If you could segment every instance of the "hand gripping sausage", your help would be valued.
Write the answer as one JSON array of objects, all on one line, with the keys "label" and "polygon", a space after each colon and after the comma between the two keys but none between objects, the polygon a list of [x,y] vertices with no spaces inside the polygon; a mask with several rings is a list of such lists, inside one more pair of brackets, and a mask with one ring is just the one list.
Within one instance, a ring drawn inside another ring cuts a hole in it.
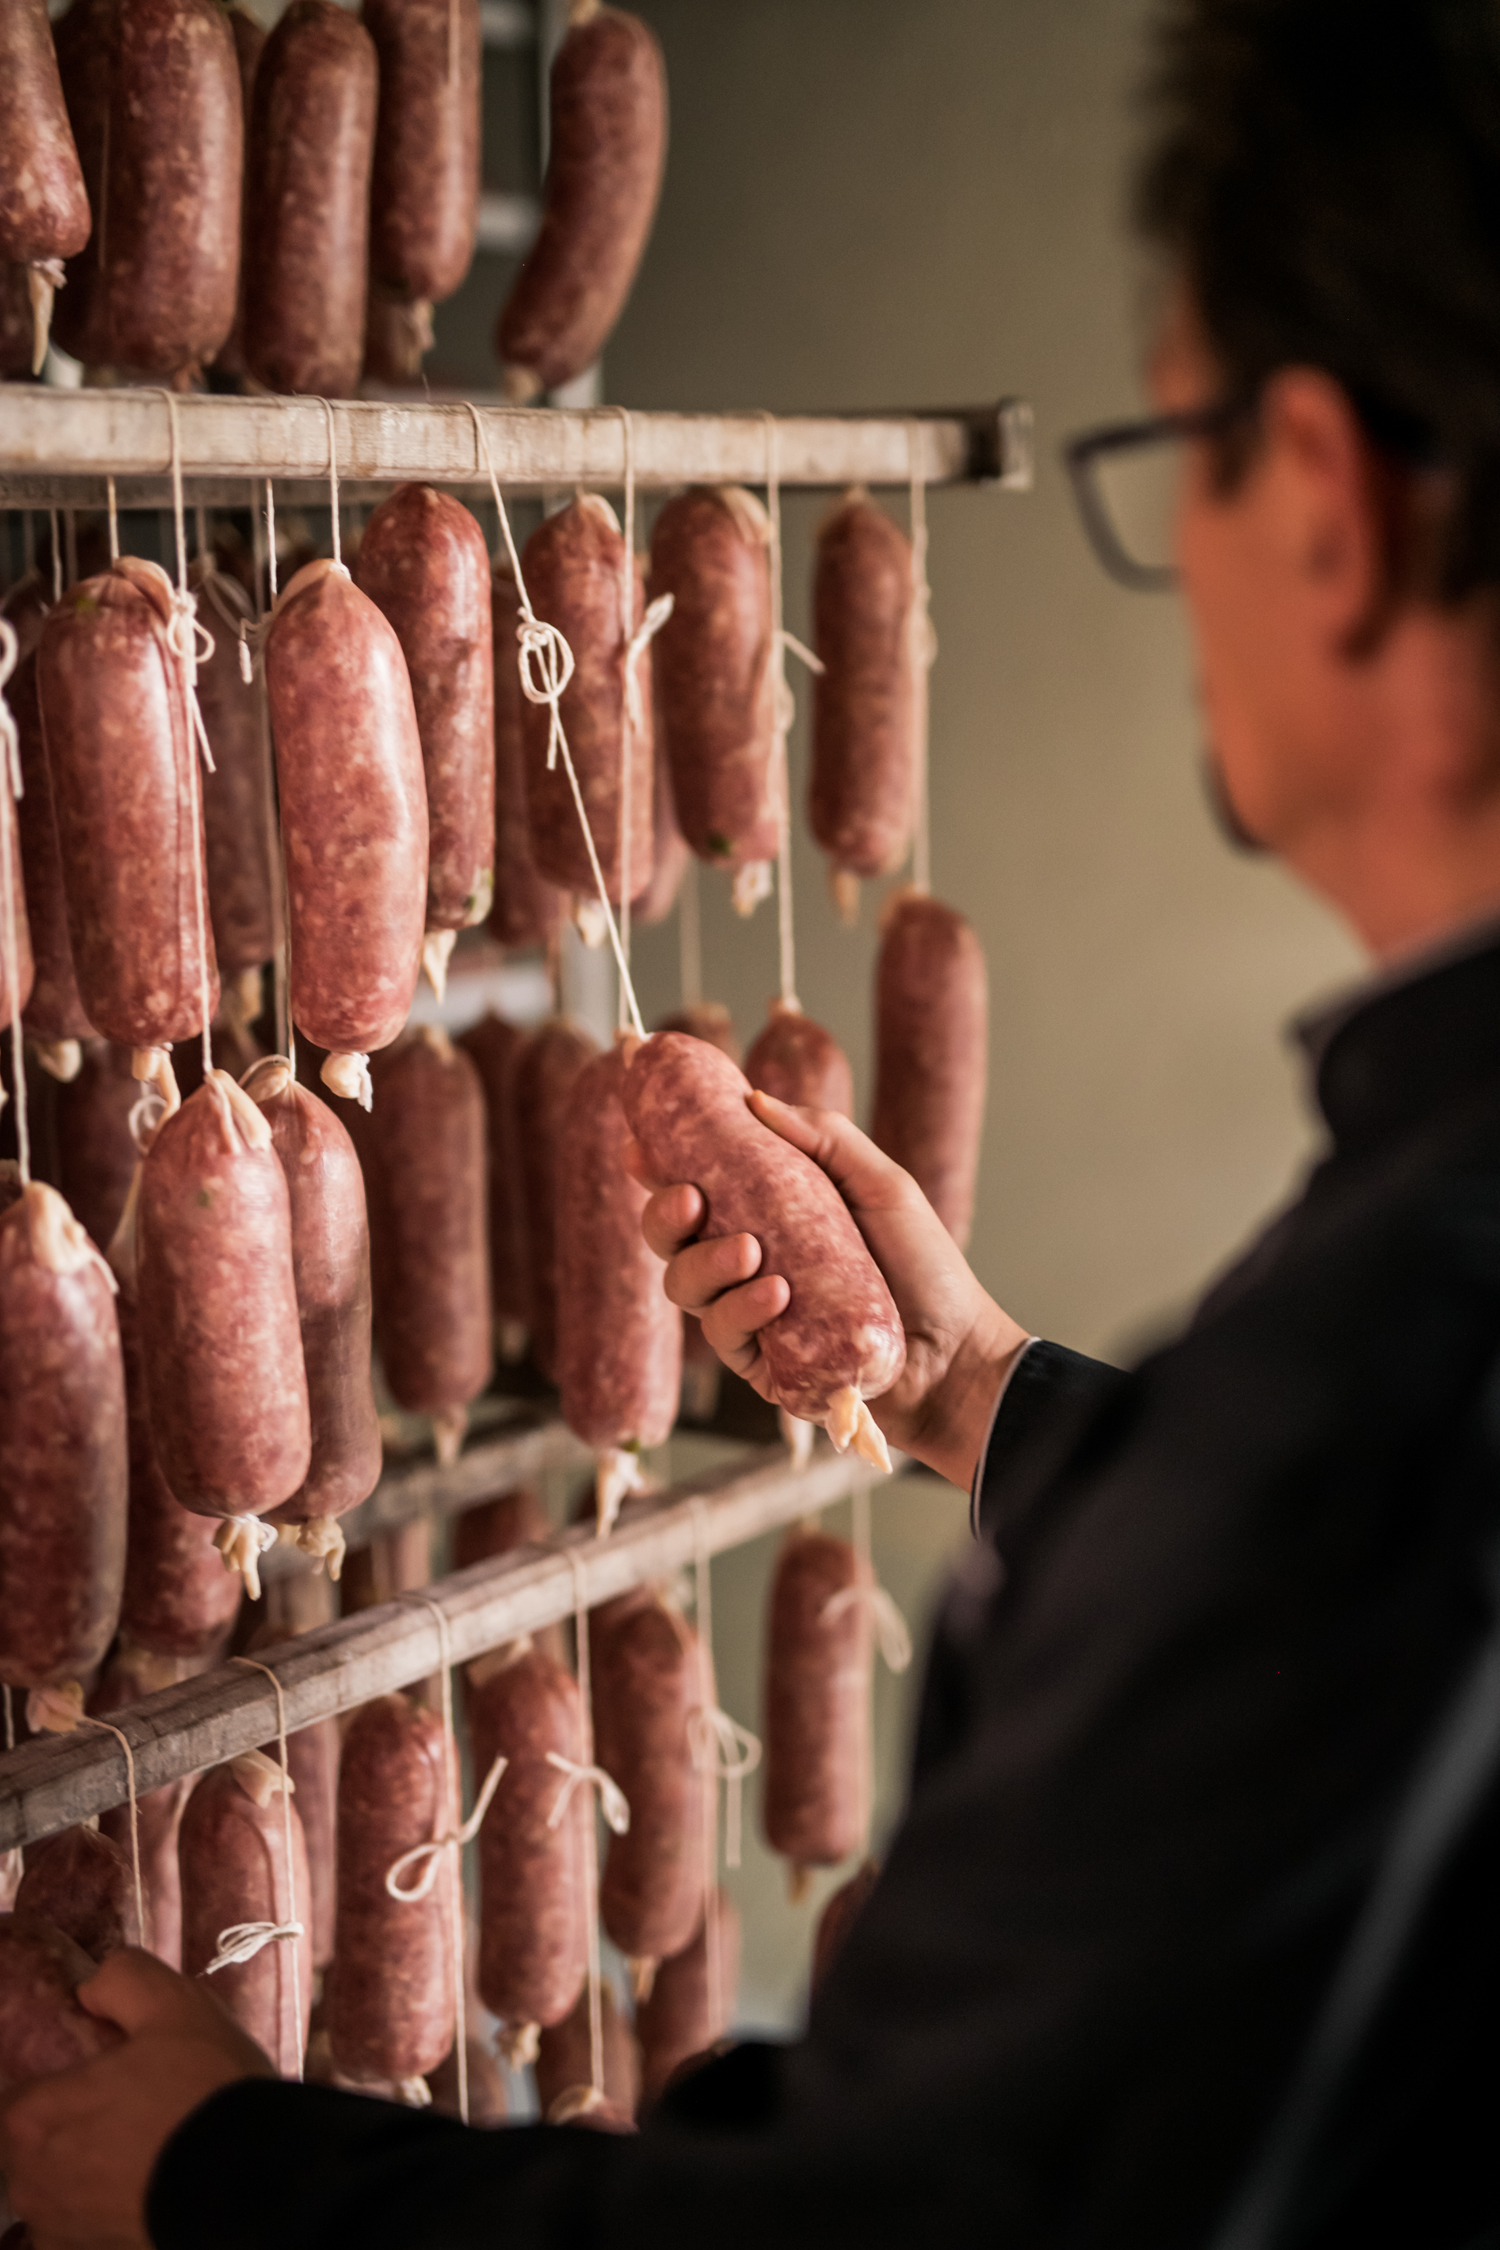
[{"label": "hand gripping sausage", "polygon": [[862,1845],[868,1814],[870,1779],[870,1628],[868,1604],[860,1599],[857,1559],[852,1545],[822,1533],[793,1530],[784,1543],[777,1563],[769,1609],[765,1678],[763,1822],[768,1843],[792,1862],[792,1897],[801,1897],[809,1868],[835,1865]]},{"label": "hand gripping sausage", "polygon": [[[558,2103],[592,2085],[592,2053],[589,1992],[586,1987],[568,2015],[559,2023],[541,2031],[535,2065],[535,2083],[541,2117],[549,2122]],[[633,2118],[641,2097],[641,2057],[631,2025],[618,2007],[610,1984],[603,1982],[600,1990],[604,2098],[626,2118]]]},{"label": "hand gripping sausage", "polygon": [[88,2012],[75,1998],[78,1985],[89,1980],[98,1966],[73,1940],[53,1928],[18,1928],[14,1916],[0,1916],[0,2096],[35,2078],[50,2075],[96,2058],[120,2044],[122,2035],[116,2026]]},{"label": "hand gripping sausage", "polygon": [[467,275],[474,253],[480,185],[481,33],[479,0],[364,0],[362,16],[377,48],[380,84],[371,193],[370,271],[373,281],[416,313],[452,296]]},{"label": "hand gripping sausage", "polygon": [[[560,698],[560,711],[610,903],[619,905],[624,832],[621,769],[626,687],[626,637],[622,631],[621,569],[623,542],[612,507],[597,494],[583,494],[562,511],[545,519],[528,541],[523,558],[523,574],[536,616],[560,630],[576,660],[572,679]],[[522,711],[529,833],[535,865],[544,879],[589,901],[598,895],[579,818],[560,754],[549,772],[550,707],[526,701]],[[637,671],[639,701],[630,742],[629,875],[632,895],[650,886],[653,840],[653,746],[650,701]],[[631,632],[643,621],[644,595],[636,566]]]},{"label": "hand gripping sausage", "polygon": [[626,302],[650,233],[664,170],[667,130],[666,77],[656,36],[640,19],[594,0],[572,0],[569,29],[553,61],[550,83],[550,142],[541,228],[499,319],[495,338],[508,397],[522,404],[573,379],[596,361]]},{"label": "hand gripping sausage", "polygon": [[25,1869],[15,1898],[16,1926],[49,1925],[62,1931],[96,1962],[125,1946],[141,1944],[130,1859],[118,1844],[90,1825],[73,1826],[28,1849]]},{"label": "hand gripping sausage", "polygon": [[[404,1855],[453,1831],[457,1825],[444,1731],[439,1717],[400,1694],[385,1694],[359,1708],[345,1736],[338,1788],[338,1889],[334,1960],[326,1997],[326,2017],[335,2069],[347,2079],[410,2085],[438,2067],[453,2044],[455,2016],[452,1950],[451,1854],[441,1851],[426,1896],[397,1899],[387,1889],[387,1877]],[[425,1868],[409,1864],[399,1872],[402,1888],[415,1892]]]},{"label": "hand gripping sausage", "polygon": [[216,769],[203,782],[208,892],[216,955],[222,977],[233,984],[237,1014],[247,1024],[261,1013],[261,971],[277,948],[277,850],[270,770],[270,746],[260,686],[246,683],[240,669],[240,626],[253,616],[249,599],[236,579],[214,567],[211,557],[194,562],[192,571],[200,616],[209,628],[214,652],[199,665],[196,690]]},{"label": "hand gripping sausage", "polygon": [[720,1002],[700,1002],[682,1008],[660,1019],[654,1029],[681,1033],[706,1042],[716,1048],[738,1067],[743,1056],[729,1009]]},{"label": "hand gripping sausage", "polygon": [[491,909],[494,885],[495,817],[494,695],[488,551],[475,517],[456,498],[424,484],[399,485],[371,514],[360,543],[357,583],[388,619],[400,643],[408,667],[425,772],[429,841],[424,962],[440,997],[456,931],[483,921]]},{"label": "hand gripping sausage", "polygon": [[495,833],[494,900],[487,927],[502,946],[521,948],[551,945],[561,935],[564,895],[541,878],[533,858],[527,816],[523,713],[525,701],[520,682],[517,628],[521,613],[513,575],[504,567],[492,579],[492,632],[495,711]]},{"label": "hand gripping sausage", "polygon": [[[181,1891],[178,1857],[179,1825],[196,1777],[186,1776],[145,1792],[137,1799],[137,1830],[147,1927],[142,1943],[174,1970],[181,1967]],[[207,1660],[154,1655],[121,1637],[87,1705],[91,1713],[105,1717],[206,1667]],[[100,1813],[100,1831],[125,1855],[130,1851],[130,1818],[128,1805],[119,1805]],[[226,1576],[216,1556],[212,1558],[221,1580]]]},{"label": "hand gripping sausage", "polygon": [[48,613],[37,652],[37,684],[61,852],[73,965],[86,1016],[100,1035],[140,1051],[190,1037],[203,1023],[203,972],[198,933],[202,927],[210,1015],[218,1004],[218,980],[206,899],[204,839],[184,670],[172,644],[173,594],[165,573],[153,563],[125,556],[107,572],[71,588]]},{"label": "hand gripping sausage", "polygon": [[973,927],[956,911],[913,889],[902,889],[888,901],[882,915],[882,939],[876,978],[876,1081],[871,1132],[878,1146],[913,1176],[960,1247],[966,1246],[972,1221],[986,1089],[987,981],[983,950]]},{"label": "hand gripping sausage", "polygon": [[636,2022],[641,2048],[643,2097],[653,2102],[686,2063],[707,2057],[732,2023],[738,1985],[740,1946],[740,1917],[726,1890],[718,1888],[711,1901],[714,1929],[703,1916],[688,1947],[660,1964],[652,1989],[638,2007]]},{"label": "hand gripping sausage", "polygon": [[532,1362],[549,1381],[554,1378],[557,1356],[557,1246],[556,1219],[559,1193],[561,1136],[580,1071],[598,1051],[588,1033],[556,1019],[540,1027],[530,1038],[516,1072],[516,1117],[526,1201],[529,1317]]},{"label": "hand gripping sausage", "polygon": [[[426,908],[428,823],[420,741],[406,664],[395,631],[342,568],[322,559],[300,569],[279,596],[265,643],[265,662],[276,755],[289,899],[291,1008],[296,1022],[314,1043],[331,1051],[321,1074],[333,1091],[350,1096],[369,1086],[361,1057],[392,1042],[407,1020],[419,970]],[[331,0],[296,0],[282,27],[306,4],[351,21]]]},{"label": "hand gripping sausage", "polygon": [[693,487],[669,501],[656,521],[651,547],[651,594],[672,593],[674,607],[653,645],[658,720],[663,730],[678,824],[697,857],[733,872],[735,907],[747,915],[769,891],[780,840],[783,788],[774,706],[773,628],[768,560],[769,521],[759,501],[740,487]]},{"label": "hand gripping sausage", "polygon": [[251,1067],[244,1086],[267,1122],[288,1189],[293,1269],[310,1414],[311,1461],[299,1491],[274,1512],[277,1523],[296,1527],[297,1542],[305,1552],[329,1556],[336,1571],[343,1543],[331,1522],[368,1497],[381,1474],[382,1448],[371,1378],[371,1290],[369,1233],[362,1168],[347,1130],[329,1106],[293,1080],[288,1062],[276,1056]]},{"label": "hand gripping sausage", "polygon": [[750,1049],[744,1068],[751,1086],[793,1106],[829,1110],[850,1119],[853,1114],[853,1084],[849,1062],[830,1033],[803,1013],[794,1001],[773,1000],[767,1022]]},{"label": "hand gripping sausage", "polygon": [[45,0],[9,0],[0,14],[0,259],[24,269],[34,314],[34,341],[27,365],[39,374],[46,351],[54,289],[63,281],[61,262],[81,252],[90,234],[90,206],[65,106]]},{"label": "hand gripping sausage", "polygon": [[182,1891],[184,1974],[203,1977],[220,1955],[222,1936],[240,1925],[260,1923],[278,1929],[301,1923],[301,1935],[270,1939],[248,1958],[213,1969],[210,1988],[284,2076],[294,2075],[306,2046],[313,1988],[308,1870],[301,1824],[294,1801],[290,1803],[291,1879],[288,1884],[284,1783],[280,1765],[254,1750],[212,1769],[195,1786],[182,1819],[179,1848]]},{"label": "hand gripping sausage", "polygon": [[251,375],[272,391],[338,398],[351,396],[358,383],[363,360],[366,314],[370,185],[377,96],[377,60],[370,34],[333,0],[294,0],[267,40],[256,74],[249,153],[244,355]]},{"label": "hand gripping sausage", "polygon": [[[264,1515],[301,1489],[310,1463],[309,1411],[295,1287],[288,1190],[267,1119],[228,1074],[218,1070],[160,1127],[142,1166],[139,1205],[139,1301],[150,1427],[160,1468],[175,1499],[199,1514],[239,1519]],[[255,1527],[237,1523],[220,1529],[220,1550],[244,1567],[255,1559]]]},{"label": "hand gripping sausage", "polygon": [[370,1204],[376,1340],[385,1380],[398,1406],[433,1415],[440,1460],[457,1458],[469,1404],[488,1383],[493,1363],[487,1244],[485,1116],[480,1078],[471,1060],[439,1027],[418,1027],[375,1063],[375,1110],[361,1132]]},{"label": "hand gripping sausage", "polygon": [[525,1197],[515,1106],[515,1078],[526,1043],[526,1034],[491,1011],[455,1042],[468,1054],[480,1076],[485,1105],[491,1302],[497,1350],[502,1363],[513,1364],[524,1358],[527,1322]]},{"label": "hand gripping sausage", "polygon": [[811,1991],[816,1993],[831,1969],[874,1888],[879,1872],[878,1862],[868,1857],[852,1877],[829,1895],[822,1908],[815,1928],[810,1977]]},{"label": "hand gripping sausage", "polygon": [[[69,933],[60,842],[38,697],[36,652],[46,612],[39,579],[14,587],[2,607],[17,632],[21,659],[4,692],[16,722],[24,793],[17,807],[22,871],[35,977],[23,1021],[38,1059],[51,1075],[65,1082],[78,1069],[79,1043],[93,1030],[78,992]],[[101,1244],[108,1238],[90,1229]]]},{"label": "hand gripping sausage", "polygon": [[125,1561],[127,1458],[124,1380],[113,1281],[101,1256],[55,1191],[33,1181],[0,1219],[0,1582],[9,1590],[0,1610],[0,1677],[8,1686],[31,1688],[83,1679],[102,1662],[118,1618]]},{"label": "hand gripping sausage", "polygon": [[[251,141],[254,82],[267,34],[258,17],[240,0],[230,0],[226,10],[235,48],[241,101],[242,141],[248,163]],[[234,319],[230,334],[215,356],[214,366],[219,373],[242,375],[246,372],[244,352],[245,292],[248,257],[248,229],[250,194],[248,186],[242,198],[240,262]]]},{"label": "hand gripping sausage", "polygon": [[[483,2003],[501,2020],[503,2047],[514,2067],[535,2058],[538,2029],[563,2021],[579,1995],[587,1972],[585,1823],[595,1819],[587,1783],[569,1787],[570,1774],[551,1762],[551,1754],[576,1765],[583,1761],[584,1729],[577,1681],[524,1637],[470,1666],[465,1676],[476,1773],[486,1774],[498,1753],[509,1760],[479,1831],[480,1931],[478,1982]],[[559,1802],[565,1810],[552,1824]]]},{"label": "hand gripping sausage", "polygon": [[[119,0],[74,0],[54,26],[54,44],[64,102],[91,214],[100,214],[105,204],[105,167],[108,150],[107,123],[113,42],[113,18]],[[98,282],[101,228],[95,223],[79,252],[66,260],[65,286],[53,305],[52,333],[63,349],[90,367],[107,364],[102,295]]]},{"label": "hand gripping sausage", "polygon": [[688,1945],[703,1908],[705,1788],[712,1784],[695,1758],[690,1720],[713,1698],[697,1636],[676,1611],[658,1597],[626,1612],[601,1639],[598,1654],[597,1702],[610,1713],[606,1739],[611,1763],[607,1768],[631,1807],[629,1829],[610,1838],[600,1888],[600,1915],[606,1932],[628,1957],[637,1994],[649,1991],[657,1962]]},{"label": "hand gripping sausage", "polygon": [[623,1154],[628,1135],[620,1096],[627,1062],[619,1046],[585,1063],[574,1084],[561,1144],[557,1211],[558,1378],[562,1412],[571,1430],[597,1453],[596,1507],[599,1530],[609,1529],[626,1494],[639,1489],[642,1452],[665,1442],[675,1422],[681,1386],[682,1328],[680,1313],[665,1296],[662,1263],[646,1244],[640,1228],[647,1193],[624,1168]]},{"label": "hand gripping sausage", "polygon": [[652,1175],[661,1182],[692,1181],[708,1206],[700,1234],[708,1240],[748,1230],[762,1243],[762,1272],[787,1279],[791,1303],[758,1335],[773,1396],[790,1414],[825,1427],[841,1452],[851,1444],[877,1467],[889,1468],[885,1443],[864,1401],[888,1391],[905,1366],[905,1339],[893,1300],[847,1208],[826,1172],[760,1122],[748,1107],[748,1084],[726,1057],[704,1042],[668,1032],[638,1046],[626,1077],[623,1106]]},{"label": "hand gripping sausage", "polygon": [[909,847],[917,806],[916,674],[911,627],[913,592],[911,545],[904,532],[860,490],[836,507],[819,534],[814,586],[814,639],[824,670],[815,677],[809,811],[813,834],[832,862],[833,893],[847,922],[858,913],[858,879],[892,873]]}]

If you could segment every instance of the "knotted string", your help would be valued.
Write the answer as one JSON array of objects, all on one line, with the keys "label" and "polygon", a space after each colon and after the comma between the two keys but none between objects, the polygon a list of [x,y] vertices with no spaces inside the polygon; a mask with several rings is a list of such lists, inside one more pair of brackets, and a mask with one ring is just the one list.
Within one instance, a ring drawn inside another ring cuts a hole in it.
[{"label": "knotted string", "polygon": [[[33,1731],[67,1734],[82,1726],[95,1727],[112,1734],[121,1747],[125,1760],[132,1876],[139,1940],[143,1947],[148,1942],[140,1858],[137,1792],[133,1750],[129,1739],[119,1726],[83,1710],[83,1688],[75,1681],[62,1687],[33,1689],[28,1696],[27,1721]],[[7,1747],[13,1747],[13,1722],[8,1688],[6,1694]]]},{"label": "knotted string", "polygon": [[927,559],[926,484],[918,465],[918,442],[921,424],[908,424],[912,593],[910,613],[914,754],[916,797],[912,858],[912,883],[924,895],[930,891],[930,800],[929,755],[930,672],[937,655],[937,643],[931,620]]},{"label": "knotted string", "polygon": [[203,1067],[205,1080],[213,1068],[206,927],[203,820],[195,742],[209,773],[216,771],[196,692],[199,635],[204,642],[203,657],[212,656],[214,642],[196,618],[196,603],[188,584],[185,521],[177,397],[170,390],[161,391],[169,409],[170,461],[178,583],[166,639],[181,662],[188,721],[189,814],[192,838],[194,906],[198,957]]},{"label": "knotted string", "polygon": [[630,1810],[623,1792],[615,1781],[597,1764],[574,1761],[555,1751],[548,1751],[545,1757],[564,1777],[547,1822],[548,1829],[554,1831],[560,1826],[575,1792],[581,1784],[598,1788],[604,1819],[614,1834],[625,1834],[630,1827]]},{"label": "knotted string", "polygon": [[[303,2076],[299,1942],[306,1926],[295,1917],[282,1924],[251,1923],[234,1925],[220,1933],[218,1954],[205,1973],[254,1957],[266,1943],[289,1940],[293,2007],[293,2031],[296,2079],[300,2082]],[[276,1697],[278,1749],[283,1780],[282,1799],[282,1832],[289,1915],[294,1916],[297,1903],[291,1817],[292,1782],[289,1765],[284,1696],[279,1677],[270,1667],[245,1655],[231,1660],[260,1673],[271,1682]]]},{"label": "knotted string", "polygon": [[4,916],[0,932],[10,1027],[19,1169],[22,1186],[30,1184],[30,1149],[20,983],[20,902],[15,876],[19,867],[18,818],[15,808],[23,793],[17,725],[3,692],[15,669],[19,654],[18,637],[9,621],[0,616],[0,916]]}]

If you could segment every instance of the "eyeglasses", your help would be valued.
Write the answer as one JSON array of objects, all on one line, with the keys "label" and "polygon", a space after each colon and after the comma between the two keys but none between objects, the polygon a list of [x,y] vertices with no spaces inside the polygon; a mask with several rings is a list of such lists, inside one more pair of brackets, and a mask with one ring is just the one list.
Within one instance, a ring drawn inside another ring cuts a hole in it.
[{"label": "eyeglasses", "polygon": [[1233,399],[1186,411],[1101,427],[1074,438],[1064,448],[1064,458],[1086,534],[1102,567],[1120,583],[1137,590],[1169,590],[1177,584],[1174,547],[1185,440],[1224,433],[1252,410],[1244,399]]}]

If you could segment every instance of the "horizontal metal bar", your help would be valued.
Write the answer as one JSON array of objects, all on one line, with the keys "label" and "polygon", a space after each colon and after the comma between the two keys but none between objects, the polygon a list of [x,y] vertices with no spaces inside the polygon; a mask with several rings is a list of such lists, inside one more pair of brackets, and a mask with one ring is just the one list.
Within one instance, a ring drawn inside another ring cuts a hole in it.
[{"label": "horizontal metal bar", "polygon": [[[718,1471],[627,1507],[613,1533],[601,1541],[584,1527],[559,1534],[544,1548],[532,1547],[456,1573],[426,1588],[260,1653],[281,1685],[289,1731],[354,1708],[377,1695],[424,1678],[440,1667],[445,1648],[434,1610],[446,1621],[447,1655],[455,1664],[645,1583],[669,1580],[701,1552],[719,1554],[880,1481],[854,1455],[839,1457],[821,1440],[808,1467],[795,1471],[781,1446],[752,1448]],[[276,1694],[261,1672],[232,1663],[110,1714],[131,1741],[139,1793],[276,1739]],[[0,1758],[0,1851],[35,1841],[126,1800],[123,1756],[112,1735],[88,1727],[70,1735],[38,1737]]]},{"label": "horizontal metal bar", "polygon": [[[170,432],[165,392],[139,389],[66,389],[0,384],[0,504],[103,506],[106,474],[114,474],[122,508],[169,505]],[[785,487],[821,489],[855,484],[901,486],[915,473],[930,484],[987,483],[1023,490],[1030,483],[1029,409],[1013,400],[979,408],[871,416],[788,416],[776,418],[779,476]],[[178,400],[182,469],[197,499],[244,504],[249,483],[271,477],[289,500],[326,504],[330,453],[329,419],[321,400],[195,395]],[[331,410],[341,488],[350,499],[408,478],[485,489],[487,480],[472,413],[462,401],[338,401]],[[626,434],[619,409],[546,409],[479,406],[498,480],[512,492],[581,485],[619,488],[624,476]],[[768,460],[768,416],[752,414],[631,413],[635,480],[640,489],[664,489],[690,482],[763,484]]]}]

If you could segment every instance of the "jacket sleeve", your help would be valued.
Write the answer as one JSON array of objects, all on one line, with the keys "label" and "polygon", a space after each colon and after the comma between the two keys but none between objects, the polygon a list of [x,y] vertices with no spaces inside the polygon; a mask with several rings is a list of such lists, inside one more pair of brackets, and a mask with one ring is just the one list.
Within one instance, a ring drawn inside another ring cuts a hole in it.
[{"label": "jacket sleeve", "polygon": [[971,1524],[976,1536],[998,1545],[1017,1527],[1090,1416],[1118,1390],[1124,1379],[1120,1370],[1039,1337],[1025,1347],[997,1400],[988,1435],[976,1469],[971,1504]]}]

